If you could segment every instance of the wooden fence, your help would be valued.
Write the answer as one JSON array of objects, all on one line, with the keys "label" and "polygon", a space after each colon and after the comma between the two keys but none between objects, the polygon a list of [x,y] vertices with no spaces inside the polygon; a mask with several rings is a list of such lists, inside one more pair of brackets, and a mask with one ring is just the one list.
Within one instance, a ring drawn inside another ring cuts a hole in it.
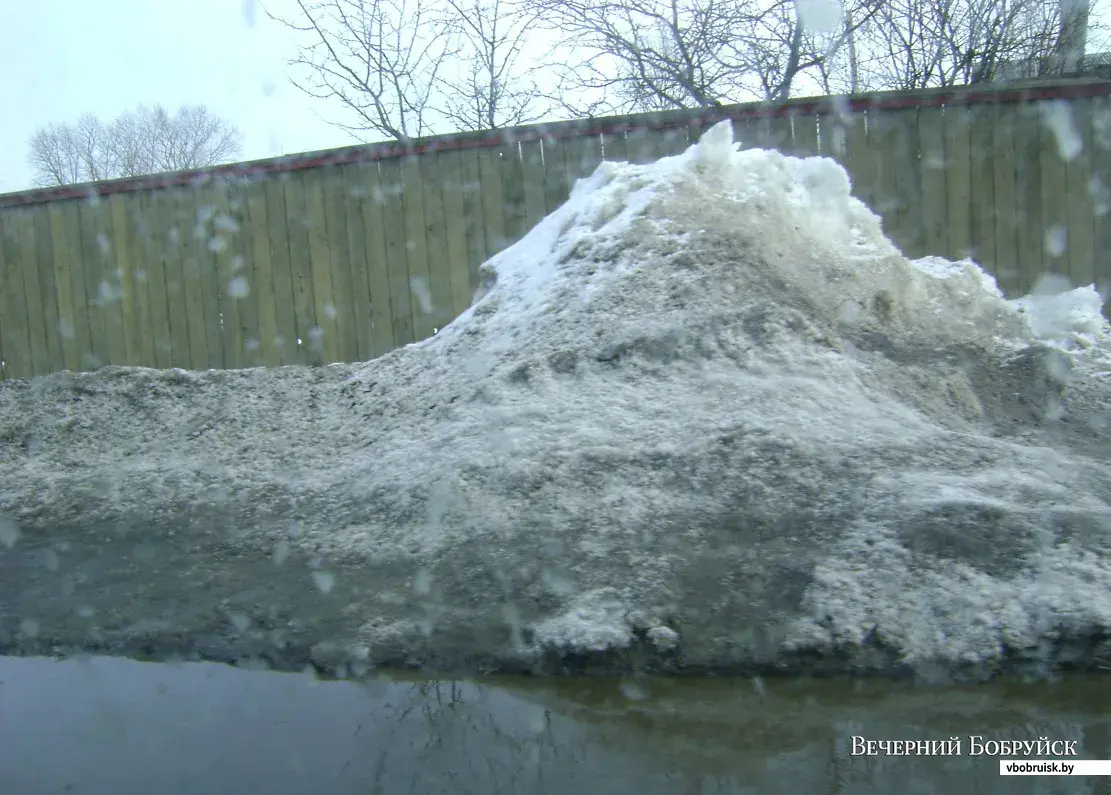
[{"label": "wooden fence", "polygon": [[713,122],[731,117],[742,144],[836,157],[853,176],[855,193],[882,215],[888,235],[909,255],[975,256],[1011,295],[1027,291],[1041,272],[1055,271],[1082,285],[1111,278],[1104,254],[1111,243],[1111,82],[1077,80],[1048,85],[899,93],[735,106],[702,113],[678,112],[530,126],[492,133],[426,138],[409,145],[371,145],[184,173],[2,195],[0,209],[0,377],[15,378],[115,364],[198,369],[365,360],[432,334],[469,306],[479,263],[511,243],[566,199],[575,179],[591,173],[602,159],[647,162],[682,150]]}]

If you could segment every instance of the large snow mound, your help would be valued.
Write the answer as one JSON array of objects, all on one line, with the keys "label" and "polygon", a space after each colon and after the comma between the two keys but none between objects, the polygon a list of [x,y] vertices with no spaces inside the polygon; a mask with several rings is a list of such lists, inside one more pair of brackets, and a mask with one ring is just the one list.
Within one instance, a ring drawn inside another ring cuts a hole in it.
[{"label": "large snow mound", "polygon": [[[1111,659],[1111,417],[1111,335],[1095,288],[1049,289],[1009,302],[976,263],[906,259],[883,234],[880,219],[852,195],[848,174],[833,160],[738,149],[726,121],[683,154],[648,165],[604,163],[525,238],[484,264],[484,286],[472,307],[435,336],[366,364],[320,368],[194,373],[120,369],[0,385],[0,511],[19,532],[0,593],[14,650],[89,644],[32,584],[50,576],[27,562],[91,525],[112,527],[113,537],[164,548],[174,566],[95,565],[87,598],[100,616],[98,649],[180,649],[183,634],[207,638],[187,646],[201,656],[230,657],[246,649],[287,666],[301,663],[294,649],[378,663],[492,670],[644,667],[662,670],[973,671],[1102,665]],[[271,635],[215,641],[212,614],[232,610]],[[307,565],[330,603],[297,591]],[[158,567],[159,598],[128,597]],[[14,627],[24,613],[36,618],[34,639]],[[87,542],[74,565],[109,553]],[[266,640],[290,624],[299,640]],[[178,592],[194,585],[188,610]]]}]

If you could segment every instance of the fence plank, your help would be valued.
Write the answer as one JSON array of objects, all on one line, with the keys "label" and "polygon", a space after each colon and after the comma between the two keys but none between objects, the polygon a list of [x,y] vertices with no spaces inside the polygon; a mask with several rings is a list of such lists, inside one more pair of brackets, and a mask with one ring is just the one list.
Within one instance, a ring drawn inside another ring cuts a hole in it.
[{"label": "fence plank", "polygon": [[501,174],[505,238],[499,247],[499,251],[503,250],[521,239],[527,231],[527,213],[525,201],[524,178],[523,166],[519,144],[513,142],[501,148],[499,162]]},{"label": "fence plank", "polygon": [[1016,285],[1019,292],[1026,292],[1042,272],[1046,229],[1041,212],[1040,180],[1037,170],[1040,159],[1040,121],[1037,117],[1036,110],[1029,104],[1015,105],[1016,125],[1014,129],[1015,211],[1018,228],[1016,268],[1017,272]]},{"label": "fence plank", "polygon": [[322,341],[314,308],[311,256],[309,250],[309,224],[306,204],[307,200],[303,174],[295,171],[283,185],[285,204],[285,220],[288,232],[289,252],[289,270],[291,278],[296,325],[296,363],[304,365],[322,363]]},{"label": "fence plank", "polygon": [[450,162],[443,159],[443,151],[420,157],[422,181],[423,199],[425,211],[424,225],[428,263],[428,290],[432,311],[428,320],[432,328],[430,333],[436,333],[454,318],[453,301],[449,272],[451,265],[447,252],[446,223],[443,194],[446,182],[450,177]]},{"label": "fence plank", "polygon": [[[52,255],[59,314],[58,326],[61,339],[62,356],[61,365],[67,370],[76,371],[81,368],[82,343],[79,337],[79,326],[77,320],[77,305],[84,309],[83,299],[76,301],[73,292],[73,279],[75,267],[80,265],[75,261],[74,240],[71,229],[67,226],[66,207],[74,205],[71,201],[48,204],[47,209],[49,228],[48,233],[52,241]],[[2,359],[2,347],[0,347],[0,359]]]},{"label": "fence plank", "polygon": [[[39,288],[42,304],[46,356],[45,369],[37,372],[42,373],[54,371],[64,362],[63,345],[59,295],[55,266],[54,240],[52,235],[49,205],[38,205],[33,208],[33,213],[35,254],[39,278]],[[64,241],[60,240],[56,242],[59,248],[64,247]]]},{"label": "fence plank", "polygon": [[[918,169],[923,199],[921,214],[921,247],[926,254],[937,256],[948,256],[948,241],[946,209],[944,199],[947,193],[946,180],[946,151],[943,118],[941,109],[931,109],[918,115],[918,136],[920,156]],[[932,201],[924,198],[932,196]]]},{"label": "fence plank", "polygon": [[968,108],[969,132],[970,228],[970,255],[977,263],[986,268],[993,268],[998,260],[994,244],[994,167],[992,126],[995,120],[991,105],[986,103]]},{"label": "fence plank", "polygon": [[0,219],[0,261],[3,265],[0,276],[0,338],[2,338],[4,363],[3,371],[5,378],[29,378],[35,373],[26,296],[18,227],[21,222],[18,212],[5,212]]},{"label": "fence plank", "polygon": [[264,349],[271,347],[282,365],[296,364],[301,360],[298,346],[297,307],[294,298],[293,269],[290,250],[288,216],[285,203],[287,180],[278,179],[265,181],[266,226],[262,233],[269,244],[270,260],[272,271],[273,294],[275,301],[275,320],[277,335],[274,339],[264,341]]},{"label": "fence plank", "polygon": [[339,330],[332,279],[333,273],[333,256],[330,245],[323,187],[326,168],[313,173],[307,172],[302,175],[305,187],[305,214],[308,245],[308,273],[312,283],[312,313],[315,319],[316,338],[313,343],[320,357],[312,361],[328,362],[340,359]]},{"label": "fence plank", "polygon": [[486,230],[483,209],[484,194],[481,180],[479,150],[465,150],[460,153],[462,169],[462,193],[467,239],[468,263],[468,284],[472,295],[479,285],[479,268],[487,256]]},{"label": "fence plank", "polygon": [[544,168],[542,148],[542,142],[538,140],[521,143],[521,172],[523,181],[525,216],[525,235],[547,215],[544,188]]},{"label": "fence plank", "polygon": [[[453,319],[466,310],[472,301],[469,277],[469,259],[462,183],[464,178],[461,153],[457,151],[444,151],[438,155],[438,168],[442,182],[442,195],[444,219],[444,236],[448,289],[450,298],[451,318]],[[444,278],[441,271],[440,279]]]},{"label": "fence plank", "polygon": [[798,157],[811,157],[819,154],[818,128],[818,117],[805,115],[792,116],[792,132],[791,143],[788,153]]},{"label": "fence plank", "polygon": [[681,127],[658,130],[638,129],[630,131],[627,135],[628,150],[631,161],[637,163],[652,163],[664,157],[680,154],[688,148],[689,144],[687,127]]},{"label": "fence plank", "polygon": [[[346,175],[347,186],[354,186],[357,216],[351,218],[351,229],[361,231],[364,256],[356,261],[363,266],[358,268],[358,303],[366,310],[369,321],[369,333],[367,337],[360,336],[361,357],[371,359],[384,354],[398,345],[394,339],[394,310],[391,303],[391,292],[382,211],[384,200],[379,180],[379,163],[372,162],[355,165]],[[353,253],[357,255],[361,252],[357,241]],[[360,326],[360,334],[366,333],[368,327]]]},{"label": "fence plank", "polygon": [[408,265],[408,255],[403,204],[400,162],[396,160],[380,162],[380,171],[383,226],[386,249],[386,259],[389,275],[390,302],[393,309],[393,333],[396,346],[403,346],[416,340]]},{"label": "fence plank", "polygon": [[867,139],[869,153],[866,157],[867,164],[854,158],[854,167],[866,174],[871,184],[872,210],[883,217],[883,228],[886,235],[901,249],[906,250],[912,233],[907,227],[909,222],[905,205],[906,197],[901,190],[900,170],[905,173],[910,162],[909,154],[905,145],[909,126],[916,126],[916,118],[906,116],[904,110],[890,113],[871,115],[868,120]]},{"label": "fence plank", "polygon": [[959,259],[969,256],[972,248],[971,229],[971,188],[969,174],[971,163],[969,136],[970,132],[968,107],[948,105],[943,108],[943,119],[946,153],[945,167],[946,171],[946,195],[948,243],[947,250],[949,259]]},{"label": "fence plank", "polygon": [[145,297],[142,285],[135,286],[134,273],[135,266],[132,256],[132,236],[124,196],[116,193],[105,200],[108,206],[109,238],[111,243],[115,277],[118,283],[118,296],[123,337],[123,359],[120,364],[135,365],[140,363],[139,340],[141,333],[137,307]]},{"label": "fence plank", "polygon": [[1111,99],[1101,97],[1091,99],[1089,106],[1090,128],[1093,160],[1089,188],[1093,202],[1093,247],[1099,254],[1098,267],[1095,272],[1096,285],[1104,296],[1111,295],[1111,259],[1106,252],[1111,252]]},{"label": "fence plank", "polygon": [[567,200],[570,190],[567,180],[567,173],[564,160],[565,150],[565,141],[551,137],[543,139],[544,172],[543,181],[545,209],[548,214],[552,213]]},{"label": "fence plank", "polygon": [[165,190],[150,193],[148,211],[156,213],[155,227],[157,234],[152,243],[157,246],[163,269],[169,336],[165,341],[171,366],[179,368],[192,368],[196,360],[198,369],[208,363],[200,358],[200,352],[194,357],[192,350],[193,331],[188,320],[188,296],[182,268],[181,253],[181,231],[176,214],[177,198],[175,191]]},{"label": "fence plank", "polygon": [[366,271],[365,260],[353,260],[350,245],[348,206],[356,206],[344,180],[348,166],[329,168],[322,181],[327,234],[332,267],[331,278],[337,340],[337,361],[360,361],[359,327],[369,328],[371,321],[369,312],[356,310],[356,270]]},{"label": "fence plank", "polygon": [[618,132],[606,133],[600,135],[603,159],[610,162],[627,162],[627,144],[624,130]]},{"label": "fence plank", "polygon": [[991,269],[1002,291],[1013,297],[1015,293],[1021,291],[1021,281],[1017,257],[1018,224],[1016,220],[1014,138],[1012,129],[1015,122],[1013,105],[998,103],[991,107],[991,142],[994,198],[993,207],[994,228],[993,232],[994,260]]},{"label": "fence plank", "polygon": [[133,268],[133,295],[135,300],[134,309],[137,328],[139,356],[144,366],[159,367],[160,358],[156,350],[156,340],[152,330],[156,327],[155,304],[151,297],[152,279],[155,274],[148,252],[147,234],[149,225],[144,213],[142,194],[134,193],[126,196],[125,207],[126,222],[129,228],[130,258]]},{"label": "fence plank", "polygon": [[214,291],[217,297],[221,321],[221,344],[226,368],[237,369],[245,366],[246,359],[245,340],[245,321],[241,307],[241,299],[233,297],[231,285],[234,279],[243,277],[244,259],[241,235],[242,223],[237,192],[239,179],[220,179],[216,184],[213,200],[214,213],[210,235],[210,250],[212,254]]},{"label": "fence plank", "polygon": [[564,140],[565,152],[564,166],[568,179],[569,187],[573,190],[576,181],[593,173],[602,160],[601,137],[594,134],[578,138]]},{"label": "fence plank", "polygon": [[1065,164],[1067,207],[1067,224],[1069,244],[1069,276],[1075,286],[1085,286],[1094,283],[1096,251],[1094,237],[1095,208],[1090,187],[1093,170],[1092,165],[1093,143],[1091,125],[1090,104],[1084,100],[1062,106],[1061,111],[1068,126],[1062,133],[1072,140],[1062,141],[1070,154]]},{"label": "fence plank", "polygon": [[107,364],[122,364],[119,358],[113,359],[112,346],[119,333],[118,323],[113,324],[109,317],[109,311],[112,307],[112,288],[107,279],[105,249],[111,245],[101,228],[103,215],[108,208],[99,196],[91,196],[80,204],[79,214],[81,243],[81,260],[84,265],[86,300],[89,307],[91,348],[89,361],[92,370]]},{"label": "fence plank", "polygon": [[1064,161],[1059,140],[1050,120],[1058,111],[1052,102],[1036,102],[1040,127],[1039,164],[1041,213],[1044,233],[1043,271],[1066,276],[1069,271],[1069,248],[1072,242],[1069,238],[1068,229],[1067,181]]},{"label": "fence plank", "polygon": [[434,305],[432,300],[430,272],[428,262],[427,233],[421,171],[418,156],[403,158],[401,165],[403,190],[404,226],[406,237],[411,305],[413,324],[414,341],[425,339],[434,333]]},{"label": "fence plank", "polygon": [[504,212],[504,200],[501,170],[502,153],[496,149],[477,150],[483,224],[484,249],[481,260],[483,263],[506,246],[506,232]]},{"label": "fence plank", "polygon": [[244,313],[248,319],[250,332],[244,341],[245,351],[248,366],[276,366],[281,364],[280,354],[273,341],[278,337],[273,271],[269,239],[267,235],[268,218],[265,182],[256,178],[243,182],[237,196],[242,205],[242,234],[244,263],[249,292],[242,300]]}]

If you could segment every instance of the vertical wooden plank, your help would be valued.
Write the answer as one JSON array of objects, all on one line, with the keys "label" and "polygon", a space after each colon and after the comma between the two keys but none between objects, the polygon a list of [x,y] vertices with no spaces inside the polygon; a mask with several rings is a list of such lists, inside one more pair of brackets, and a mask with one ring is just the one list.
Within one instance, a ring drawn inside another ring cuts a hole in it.
[{"label": "vertical wooden plank", "polygon": [[921,183],[918,108],[892,110],[890,117],[890,128],[891,136],[888,140],[888,150],[891,155],[890,165],[893,189],[898,205],[898,235],[896,241],[903,253],[912,258],[922,257],[928,253],[924,246],[922,187]]},{"label": "vertical wooden plank", "polygon": [[[1092,163],[1088,189],[1093,203],[1093,248],[1099,255],[1094,268],[1095,282],[1102,295],[1111,295],[1111,258],[1105,254],[1111,250],[1111,98],[1095,97],[1089,100],[1088,108]],[[1104,315],[1111,318],[1111,308],[1105,303]]]},{"label": "vertical wooden plank", "polygon": [[818,117],[809,115],[796,115],[791,117],[792,127],[792,134],[790,147],[788,153],[801,158],[817,156],[819,152],[818,129]]},{"label": "vertical wooden plank", "polygon": [[943,118],[946,152],[946,204],[949,258],[956,260],[971,256],[973,246],[971,223],[971,196],[970,171],[971,166],[970,147],[970,117],[968,107],[963,105],[949,105],[944,108]]},{"label": "vertical wooden plank", "polygon": [[309,248],[309,224],[307,212],[304,178],[301,172],[291,172],[283,181],[282,185],[285,202],[285,216],[289,245],[289,258],[296,324],[296,363],[317,365],[323,362],[322,341],[314,306],[311,259]]},{"label": "vertical wooden plank", "polygon": [[[254,237],[251,218],[251,195],[248,188],[254,180],[243,178],[228,181],[228,222],[224,231],[230,239],[223,265],[227,268],[222,274],[221,288],[225,307],[225,346],[229,354],[227,367],[255,367],[264,365],[263,338],[260,326],[258,292],[263,287],[256,252],[259,247]],[[266,293],[272,289],[269,268],[269,250],[262,252],[266,260]],[[264,208],[258,208],[259,212],[265,212]],[[275,333],[272,325],[269,333]]]},{"label": "vertical wooden plank", "polygon": [[72,274],[74,266],[74,243],[67,228],[64,207],[73,202],[52,202],[47,205],[47,232],[50,240],[53,275],[58,307],[58,329],[63,366],[67,370],[76,371],[80,369],[81,360],[72,287]]},{"label": "vertical wooden plank", "polygon": [[211,299],[206,300],[207,289],[210,285],[205,282],[201,255],[199,250],[204,243],[204,230],[198,218],[199,207],[194,197],[194,189],[188,187],[174,190],[169,196],[172,202],[174,222],[172,228],[178,230],[171,243],[175,243],[180,255],[181,282],[185,300],[185,318],[188,328],[190,359],[189,369],[202,370],[211,368],[215,355],[211,348],[209,331]]},{"label": "vertical wooden plank", "polygon": [[482,155],[478,149],[469,149],[460,152],[462,171],[462,194],[467,240],[468,282],[472,295],[479,285],[479,268],[487,258],[488,244],[486,238],[485,216],[483,210],[485,188],[482,180],[480,159]]},{"label": "vertical wooden plank", "polygon": [[1056,134],[1051,121],[1060,110],[1054,101],[1041,101],[1035,103],[1040,132],[1037,166],[1040,172],[1040,197],[1044,239],[1043,271],[1068,277],[1069,268],[1069,248],[1072,242],[1069,238],[1066,165],[1062,153],[1062,142]]},{"label": "vertical wooden plank", "polygon": [[602,161],[601,141],[599,135],[584,135],[579,137],[565,139],[565,155],[564,162],[569,184],[572,191],[577,180],[592,174]]},{"label": "vertical wooden plank", "polygon": [[448,258],[446,236],[446,223],[443,199],[444,183],[450,176],[450,167],[443,158],[446,153],[438,152],[429,152],[417,158],[420,165],[425,236],[429,278],[427,289],[431,309],[429,320],[433,333],[437,333],[455,317],[451,284],[451,264]]},{"label": "vertical wooden plank", "polygon": [[348,268],[348,286],[344,305],[351,314],[350,331],[358,362],[372,359],[374,322],[372,315],[368,277],[369,266],[366,239],[360,205],[365,196],[365,190],[359,179],[360,170],[366,168],[366,163],[353,163],[340,168],[337,174],[337,191],[342,191],[343,201],[338,210],[343,213],[346,244],[344,250]]},{"label": "vertical wooden plank", "polygon": [[193,195],[196,210],[194,234],[196,241],[196,259],[205,307],[206,319],[205,325],[210,359],[205,368],[218,369],[229,367],[229,354],[225,337],[226,322],[226,281],[224,277],[229,268],[225,265],[228,242],[226,233],[221,230],[227,217],[229,203],[227,182],[220,178],[212,178],[194,190]]},{"label": "vertical wooden plank", "polygon": [[92,193],[79,204],[79,219],[81,246],[81,258],[84,274],[85,302],[89,309],[90,349],[86,365],[87,369],[94,370],[107,364],[120,363],[118,359],[113,363],[111,335],[117,331],[109,316],[111,307],[112,289],[107,273],[106,260],[109,241],[100,228],[107,207],[99,195]]},{"label": "vertical wooden plank", "polygon": [[142,333],[138,316],[138,305],[146,297],[135,293],[146,293],[140,288],[138,292],[134,283],[134,266],[132,256],[132,235],[124,195],[114,194],[105,199],[108,206],[108,220],[113,251],[113,261],[118,288],[124,360],[118,363],[135,366],[141,362],[140,339]]},{"label": "vertical wooden plank", "polygon": [[73,310],[72,323],[73,340],[77,358],[75,369],[83,370],[88,369],[92,352],[91,345],[89,311],[85,279],[85,264],[81,256],[82,247],[79,214],[79,200],[69,200],[55,204],[61,216],[61,233],[66,243],[67,254],[70,264],[68,276],[70,301]]},{"label": "vertical wooden plank", "polygon": [[1090,184],[1093,172],[1092,165],[1093,144],[1091,130],[1090,105],[1088,99],[1076,99],[1060,104],[1057,134],[1060,151],[1063,156],[1065,170],[1068,235],[1068,274],[1076,287],[1091,285],[1095,279],[1095,260],[1097,255],[1093,236],[1095,211]]},{"label": "vertical wooden plank", "polygon": [[309,270],[312,283],[312,306],[319,338],[315,343],[322,362],[329,363],[343,360],[340,353],[338,316],[332,282],[333,265],[332,246],[325,210],[325,199],[323,189],[326,169],[318,168],[302,172],[306,206],[306,225],[309,248]]},{"label": "vertical wooden plank", "polygon": [[[60,308],[60,298],[55,269],[55,242],[52,235],[50,208],[51,202],[33,206],[35,254],[38,267],[38,276],[40,294],[43,302],[43,319],[46,353],[49,363],[47,372],[57,372],[68,368],[67,358],[63,351],[63,343]],[[58,249],[64,249],[65,240],[57,240]]]},{"label": "vertical wooden plank", "polygon": [[276,337],[262,340],[265,360],[272,360],[275,356],[282,365],[292,365],[302,362],[298,336],[297,303],[295,299],[293,268],[290,245],[290,228],[286,203],[287,184],[291,175],[284,174],[263,180],[267,223],[265,232],[269,245],[275,311]]},{"label": "vertical wooden plank", "polygon": [[875,188],[873,182],[865,113],[858,113],[837,118],[831,136],[831,155],[845,167],[850,176],[854,195],[875,211],[874,202]]},{"label": "vertical wooden plank", "polygon": [[380,160],[380,189],[379,194],[382,198],[382,216],[392,315],[394,346],[401,347],[418,339],[412,303],[414,299],[411,292],[404,201],[401,163],[398,157]]},{"label": "vertical wooden plank", "polygon": [[567,174],[564,159],[564,141],[552,137],[546,137],[542,143],[544,163],[543,190],[546,213],[551,214],[567,200],[570,189],[567,180]]},{"label": "vertical wooden plank", "polygon": [[603,159],[610,162],[627,162],[627,147],[625,130],[605,133],[600,136]]},{"label": "vertical wooden plank", "polygon": [[14,247],[10,258],[22,273],[24,290],[23,299],[26,303],[26,336],[30,347],[32,375],[44,375],[52,371],[52,364],[46,340],[46,322],[44,308],[44,291],[41,285],[37,252],[35,225],[35,206],[14,208],[11,213]]},{"label": "vertical wooden plank", "polygon": [[173,333],[171,327],[168,297],[166,258],[163,249],[161,221],[155,192],[143,191],[133,194],[133,216],[135,225],[136,261],[145,276],[143,282],[146,294],[144,344],[145,355],[152,357],[152,368],[168,368],[172,366]]},{"label": "vertical wooden plank", "polygon": [[792,150],[793,142],[792,119],[788,116],[768,116],[763,119],[765,133],[765,148],[774,150],[784,154],[789,154]]},{"label": "vertical wooden plank", "polygon": [[351,197],[345,183],[345,172],[350,167],[333,167],[327,171],[322,181],[329,248],[331,254],[333,303],[335,316],[338,361],[353,362],[360,360],[358,326],[364,323],[368,328],[371,320],[368,312],[357,315],[355,305],[356,285],[355,268],[362,268],[362,263],[355,263],[351,254],[348,226],[349,218],[348,207],[357,205],[355,199]]},{"label": "vertical wooden plank", "polygon": [[539,140],[522,142],[521,147],[522,162],[521,166],[524,194],[525,222],[524,235],[538,224],[547,214],[545,202],[544,182],[543,143]]},{"label": "vertical wooden plank", "polygon": [[257,177],[247,181],[242,187],[240,199],[243,203],[244,245],[249,277],[249,294],[243,299],[244,309],[254,324],[254,335],[246,337],[245,344],[249,366],[277,366],[281,364],[280,349],[272,343],[279,335],[277,320],[277,301],[275,293],[272,258],[269,235],[269,218],[266,197],[266,178]]},{"label": "vertical wooden plank", "polygon": [[5,208],[0,211],[0,261],[3,265],[0,275],[0,336],[3,346],[3,371],[5,379],[33,377],[35,370],[29,328],[24,279],[19,239],[19,222],[16,208]]},{"label": "vertical wooden plank", "polygon": [[211,366],[230,369],[239,369],[245,366],[246,358],[244,328],[240,308],[242,299],[232,296],[244,287],[249,292],[249,280],[243,275],[245,266],[240,239],[241,224],[238,211],[232,207],[234,187],[228,178],[215,178],[210,182],[208,211],[212,214],[206,225],[205,249],[208,254],[210,290],[219,319],[218,323],[220,356],[219,363]]},{"label": "vertical wooden plank", "polygon": [[968,106],[970,158],[970,205],[971,257],[985,269],[994,274],[998,264],[995,240],[995,228],[994,211],[995,204],[993,142],[992,126],[995,120],[991,105],[982,103]]},{"label": "vertical wooden plank", "polygon": [[918,168],[922,199],[921,218],[921,250],[927,255],[947,257],[949,253],[946,208],[947,185],[946,178],[946,150],[943,115],[943,108],[934,106],[920,108],[917,121],[920,156]]},{"label": "vertical wooden plank", "polygon": [[400,167],[403,195],[405,241],[409,275],[410,302],[413,324],[414,342],[432,336],[434,332],[435,307],[432,298],[427,246],[425,212],[419,156],[407,155],[401,159]]},{"label": "vertical wooden plank", "polygon": [[147,238],[149,223],[144,213],[143,199],[147,191],[136,191],[123,195],[127,230],[129,257],[133,269],[132,278],[133,309],[139,337],[136,347],[139,365],[154,368],[159,367],[159,356],[155,348],[155,326],[162,319],[155,316],[156,301],[152,300],[152,280],[157,277],[157,263],[152,263],[149,255]]},{"label": "vertical wooden plank", "polygon": [[[466,222],[462,184],[464,179],[461,153],[456,151],[438,153],[438,169],[441,174],[446,258],[452,318],[456,317],[468,308],[471,302]],[[541,183],[541,201],[545,200]]]},{"label": "vertical wooden plank", "polygon": [[1041,153],[1041,126],[1036,109],[1029,103],[1015,103],[1014,152],[1013,168],[1015,176],[1015,214],[1018,227],[1015,289],[1020,293],[1028,292],[1042,272],[1046,237],[1046,228],[1041,211],[1041,192],[1039,168]]},{"label": "vertical wooden plank", "polygon": [[868,163],[853,164],[861,172],[866,168],[870,176],[872,192],[871,208],[883,218],[883,228],[887,237],[901,249],[906,246],[909,233],[904,224],[906,213],[904,205],[905,198],[900,191],[899,171],[906,169],[908,165],[901,141],[905,136],[904,123],[910,122],[916,126],[916,119],[906,119],[903,111],[891,110],[869,111],[867,136],[868,148]]},{"label": "vertical wooden plank", "polygon": [[382,210],[384,202],[379,180],[379,163],[375,161],[353,165],[345,175],[346,184],[353,194],[354,202],[349,209],[354,212],[349,221],[349,232],[352,242],[352,252],[356,259],[356,311],[363,313],[364,321],[359,323],[360,355],[362,359],[373,359],[395,348],[393,314]]},{"label": "vertical wooden plank", "polygon": [[688,128],[684,126],[655,130],[642,128],[631,131],[627,136],[628,150],[630,161],[637,163],[652,163],[664,157],[680,154],[689,147]]},{"label": "vertical wooden plank", "polygon": [[498,148],[476,149],[478,160],[485,248],[482,258],[483,263],[505,247],[508,243],[504,212],[505,205],[502,178],[502,166],[503,154]]},{"label": "vertical wooden plank", "polygon": [[1015,172],[1013,130],[1016,122],[1013,103],[992,103],[989,107],[991,111],[991,162],[994,197],[993,206],[994,234],[994,260],[992,271],[1002,291],[1013,297],[1021,289],[1017,261],[1018,225],[1016,221],[1015,192]]},{"label": "vertical wooden plank", "polygon": [[191,233],[189,227],[182,221],[179,195],[182,189],[171,189],[152,193],[149,211],[156,213],[156,228],[165,281],[165,295],[169,333],[167,353],[173,368],[198,369],[194,363],[207,360],[207,355],[203,347],[194,354],[193,342],[197,334],[198,325],[190,322],[190,302],[193,293],[188,287],[183,268],[183,241]]},{"label": "vertical wooden plank", "polygon": [[499,164],[502,177],[502,194],[503,202],[502,209],[504,220],[505,240],[500,250],[509,247],[521,239],[527,230],[527,215],[525,201],[524,173],[519,144],[514,141],[499,149]]}]

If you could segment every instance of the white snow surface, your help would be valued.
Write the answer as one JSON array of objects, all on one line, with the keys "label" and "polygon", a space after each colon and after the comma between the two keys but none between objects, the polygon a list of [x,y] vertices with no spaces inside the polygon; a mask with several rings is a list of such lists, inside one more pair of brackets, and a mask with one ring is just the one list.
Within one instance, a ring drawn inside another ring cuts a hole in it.
[{"label": "white snow surface", "polygon": [[[231,421],[201,442],[178,439],[182,456],[218,460],[246,496],[276,481],[328,507],[331,494],[368,505],[357,517],[339,508],[289,538],[289,547],[333,561],[405,568],[417,560],[421,617],[392,608],[409,596],[385,595],[358,635],[364,644],[411,648],[465,614],[462,603],[510,602],[502,614],[520,647],[591,651],[628,646],[639,633],[663,652],[677,648],[692,665],[767,662],[784,653],[849,653],[877,642],[910,665],[991,665],[1019,649],[1032,660],[1048,659],[1055,638],[1098,635],[1111,627],[1111,473],[1108,462],[1111,335],[1096,288],[1054,289],[1010,302],[975,262],[905,258],[883,234],[880,219],[852,195],[849,176],[836,161],[738,147],[724,121],[684,153],[646,165],[606,162],[576,185],[568,201],[482,268],[486,282],[472,307],[434,336],[362,365],[331,368],[345,374],[344,397],[312,418],[292,417],[293,394],[210,387],[228,416],[248,417],[268,406],[287,415],[269,436]],[[41,441],[40,462],[19,470],[23,478],[61,466],[62,437]],[[118,455],[120,441],[89,436],[90,460]],[[34,488],[62,500],[63,477],[46,473]],[[247,546],[276,544],[274,533],[261,529],[240,539]],[[203,393],[214,374],[179,374]],[[150,479],[151,469],[115,460],[119,470]]]}]

